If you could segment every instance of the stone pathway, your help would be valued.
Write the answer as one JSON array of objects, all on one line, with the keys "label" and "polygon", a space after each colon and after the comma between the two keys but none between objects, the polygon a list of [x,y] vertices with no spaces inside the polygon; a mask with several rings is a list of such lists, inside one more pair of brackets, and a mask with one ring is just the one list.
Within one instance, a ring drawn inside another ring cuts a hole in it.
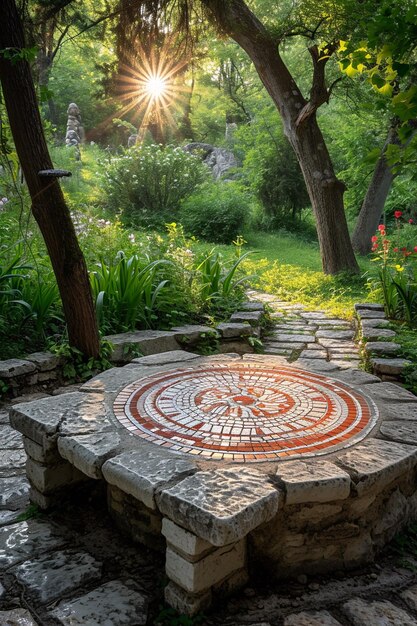
[{"label": "stone pathway", "polygon": [[[133,626],[177,623],[163,607],[162,600],[165,581],[163,556],[124,540],[108,518],[99,484],[95,493],[79,491],[76,507],[67,502],[48,515],[40,514],[30,505],[28,497],[29,487],[24,472],[25,456],[20,435],[9,426],[6,406],[0,416],[0,626]],[[387,554],[376,564],[349,575],[339,571],[332,577],[311,578],[301,574],[297,580],[273,585],[268,579],[251,581],[251,585],[197,623],[215,626],[417,626],[417,561],[411,556],[407,559],[415,570],[402,568],[397,558]],[[265,294],[252,294],[272,306],[275,326],[265,342],[265,353],[285,356],[290,363],[308,364],[313,371],[316,364],[330,372],[337,367],[357,367],[360,359],[354,340],[354,331],[349,322],[331,318],[322,312],[307,312],[300,306],[287,304]]]}]

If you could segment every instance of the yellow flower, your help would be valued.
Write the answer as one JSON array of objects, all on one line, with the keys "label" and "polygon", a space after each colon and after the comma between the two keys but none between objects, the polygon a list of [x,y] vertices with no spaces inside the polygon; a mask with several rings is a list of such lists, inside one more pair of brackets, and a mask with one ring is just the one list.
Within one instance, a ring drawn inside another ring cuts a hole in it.
[{"label": "yellow flower", "polygon": [[395,264],[395,269],[399,272],[400,272],[404,271],[404,267],[398,264],[396,266]]}]

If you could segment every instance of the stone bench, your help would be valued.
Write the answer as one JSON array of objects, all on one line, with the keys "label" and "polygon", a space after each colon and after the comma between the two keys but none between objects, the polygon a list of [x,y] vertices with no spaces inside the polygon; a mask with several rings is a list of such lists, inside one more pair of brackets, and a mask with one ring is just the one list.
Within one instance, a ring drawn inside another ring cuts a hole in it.
[{"label": "stone bench", "polygon": [[[89,479],[106,483],[109,512],[118,526],[135,540],[154,548],[166,550],[166,571],[169,581],[165,592],[167,602],[181,612],[192,615],[209,606],[213,597],[226,595],[247,582],[249,572],[264,571],[277,578],[353,567],[371,560],[404,524],[416,518],[417,500],[415,477],[417,462],[417,398],[397,385],[381,382],[375,377],[359,370],[323,372],[326,382],[339,381],[364,394],[379,411],[379,420],[364,440],[328,454],[293,460],[276,459],[254,464],[219,462],[188,454],[177,454],[170,449],[135,436],[115,417],[114,403],[121,390],[131,383],[184,368],[216,365],[223,356],[202,357],[188,352],[177,351],[135,359],[131,364],[102,373],[87,383],[77,392],[16,405],[10,411],[12,426],[23,434],[27,460],[27,474],[32,486],[31,499],[42,508],[58,505],[64,494],[75,491],[79,483]],[[267,362],[270,367],[289,365],[278,357],[228,354],[229,362],[253,364]],[[320,363],[313,365],[320,374]]]}]

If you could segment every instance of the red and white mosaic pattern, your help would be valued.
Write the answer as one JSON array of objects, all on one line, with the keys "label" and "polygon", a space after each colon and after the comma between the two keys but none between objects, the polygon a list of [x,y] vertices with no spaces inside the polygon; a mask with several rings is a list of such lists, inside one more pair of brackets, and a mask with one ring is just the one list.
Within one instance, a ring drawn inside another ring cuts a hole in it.
[{"label": "red and white mosaic pattern", "polygon": [[222,361],[203,366],[161,373],[129,385],[119,395],[114,404],[114,411],[118,420],[135,435],[176,452],[189,453],[210,459],[252,462],[319,455],[329,453],[358,442],[368,434],[377,422],[377,409],[373,403],[347,385],[333,379],[294,368],[252,362]]}]

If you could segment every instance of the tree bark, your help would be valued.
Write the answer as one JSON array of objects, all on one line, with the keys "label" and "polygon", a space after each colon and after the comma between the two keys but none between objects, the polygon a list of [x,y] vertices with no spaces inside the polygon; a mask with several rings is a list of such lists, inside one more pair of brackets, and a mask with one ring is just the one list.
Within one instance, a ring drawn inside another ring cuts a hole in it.
[{"label": "tree bark", "polygon": [[309,101],[305,99],[291,74],[279,54],[278,43],[269,34],[263,25],[249,9],[243,0],[229,0],[223,3],[216,0],[201,0],[212,18],[243,48],[252,60],[263,83],[278,109],[283,121],[284,131],[294,150],[301,167],[315,216],[324,272],[330,274],[335,274],[341,271],[360,272],[350,240],[343,203],[344,184],[337,179],[330,156],[316,118],[316,109],[330,98],[330,90],[325,87],[324,74],[326,60],[321,60],[315,47],[310,50],[313,61],[314,72]]},{"label": "tree bark", "polygon": [[371,238],[375,233],[384,210],[385,203],[389,193],[394,177],[392,170],[386,159],[386,150],[390,144],[400,144],[396,125],[391,127],[381,155],[376,165],[371,181],[369,185],[360,211],[352,238],[352,244],[355,251],[362,255],[367,255],[371,250]]},{"label": "tree bark", "polygon": [[13,138],[32,201],[32,211],[44,238],[59,288],[68,329],[69,343],[89,357],[97,357],[99,353],[99,339],[95,312],[86,264],[78,242],[68,207],[65,202],[58,180],[39,176],[40,171],[53,169],[44,134],[33,82],[28,61],[19,59],[11,60],[3,58],[1,50],[10,49],[18,54],[25,47],[22,24],[14,0],[0,0],[0,80]]}]

